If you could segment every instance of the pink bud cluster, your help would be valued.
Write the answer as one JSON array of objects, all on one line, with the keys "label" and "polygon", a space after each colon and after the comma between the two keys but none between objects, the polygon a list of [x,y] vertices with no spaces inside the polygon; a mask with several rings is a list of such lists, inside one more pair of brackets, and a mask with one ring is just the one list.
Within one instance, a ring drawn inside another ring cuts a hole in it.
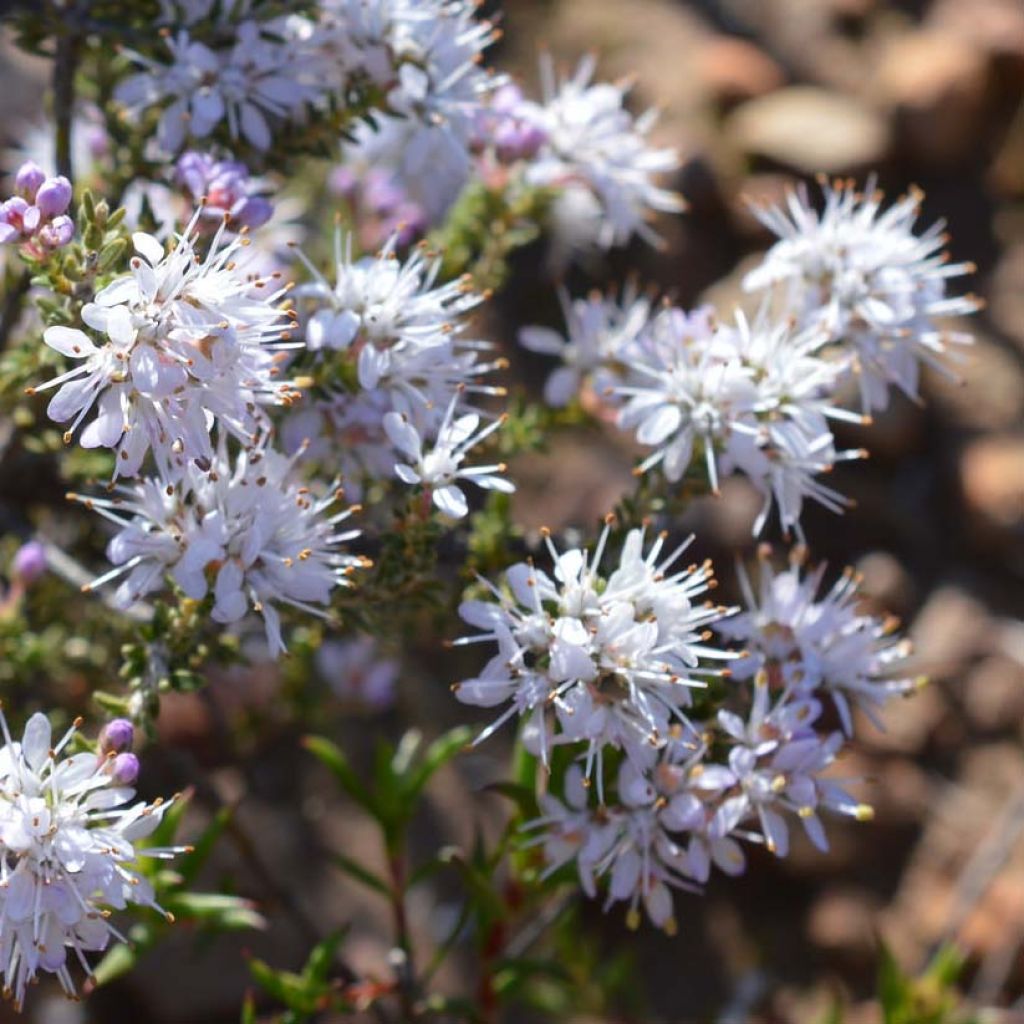
[{"label": "pink bud cluster", "polygon": [[28,161],[19,168],[15,178],[15,194],[0,204],[0,243],[25,243],[34,254],[42,255],[68,244],[74,236],[74,222],[66,213],[72,198],[72,185],[62,174],[51,178],[34,162]]}]

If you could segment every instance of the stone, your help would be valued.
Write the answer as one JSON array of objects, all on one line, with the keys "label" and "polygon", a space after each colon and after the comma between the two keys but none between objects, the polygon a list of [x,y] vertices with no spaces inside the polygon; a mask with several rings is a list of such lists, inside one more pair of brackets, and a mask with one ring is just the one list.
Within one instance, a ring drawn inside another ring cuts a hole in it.
[{"label": "stone", "polygon": [[972,323],[966,319],[951,326],[954,330],[972,332],[975,336],[975,344],[966,350],[952,345],[952,354],[962,354],[962,360],[946,363],[955,375],[955,379],[931,367],[926,367],[923,376],[923,387],[926,403],[934,402],[948,412],[957,423],[976,430],[1006,430],[1024,421],[1024,362],[1018,354],[972,330]]},{"label": "stone", "polygon": [[862,578],[859,590],[869,611],[876,615],[893,614],[903,615],[909,610],[914,598],[914,585],[909,573],[893,554],[882,551],[872,551],[857,561],[855,568]]},{"label": "stone", "polygon": [[985,127],[986,119],[988,72],[985,55],[978,47],[951,33],[933,30],[918,30],[889,37],[883,44],[880,59],[871,78],[869,93],[879,104],[894,111],[896,143],[920,161],[948,163],[957,160],[971,152]]},{"label": "stone", "polygon": [[1024,527],[1024,434],[1001,434],[977,439],[967,446],[960,459],[960,479],[965,501],[969,509],[986,525],[1006,530]]},{"label": "stone", "polygon": [[888,150],[888,127],[881,116],[860,100],[831,90],[809,85],[796,85],[744,102],[726,120],[724,128],[731,141],[745,153],[767,158],[784,167],[791,167],[805,174],[821,173],[838,174],[864,169],[879,162]]},{"label": "stone", "polygon": [[982,604],[958,587],[949,584],[934,591],[912,625],[909,635],[914,647],[916,661],[921,664],[921,670],[931,676],[943,678],[955,675],[971,657],[984,651],[992,633],[990,617]]},{"label": "stone", "polygon": [[711,38],[703,44],[697,56],[697,67],[703,86],[714,100],[727,104],[763,95],[779,88],[784,84],[785,75],[778,63],[750,41],[738,37],[719,35]]},{"label": "stone", "polygon": [[875,946],[875,916],[879,906],[877,896],[868,890],[857,888],[837,888],[825,892],[810,909],[807,921],[808,936],[815,945],[828,949],[869,956]]},{"label": "stone", "polygon": [[996,654],[983,660],[969,672],[964,681],[962,697],[965,710],[972,724],[979,729],[990,731],[1009,729],[1013,730],[1024,717],[1024,665],[1017,661],[1004,655]]}]

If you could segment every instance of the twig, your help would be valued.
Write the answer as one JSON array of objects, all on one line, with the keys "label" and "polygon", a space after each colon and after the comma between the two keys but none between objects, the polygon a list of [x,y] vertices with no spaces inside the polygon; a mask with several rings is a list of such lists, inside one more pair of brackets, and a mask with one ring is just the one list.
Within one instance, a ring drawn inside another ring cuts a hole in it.
[{"label": "twig", "polygon": [[955,887],[952,907],[942,939],[942,944],[954,940],[967,918],[998,874],[1024,832],[1024,784],[1021,784],[1007,801],[1001,814],[961,871]]},{"label": "twig", "polygon": [[25,298],[29,291],[31,280],[31,272],[25,268],[4,297],[2,307],[0,307],[0,352],[6,347],[8,337],[20,318]]},{"label": "twig", "polygon": [[75,87],[74,82],[80,47],[80,38],[74,27],[74,18],[66,18],[64,22],[64,30],[57,37],[53,73],[54,109],[56,132],[56,157],[57,173],[63,175],[73,182],[72,145],[72,133]]},{"label": "twig", "polygon": [[400,843],[398,849],[388,851],[387,857],[391,887],[390,899],[394,926],[396,947],[393,953],[393,964],[397,980],[397,990],[403,1021],[413,1021],[419,1016],[416,1005],[416,976],[412,944],[406,908],[405,887],[404,851]]}]

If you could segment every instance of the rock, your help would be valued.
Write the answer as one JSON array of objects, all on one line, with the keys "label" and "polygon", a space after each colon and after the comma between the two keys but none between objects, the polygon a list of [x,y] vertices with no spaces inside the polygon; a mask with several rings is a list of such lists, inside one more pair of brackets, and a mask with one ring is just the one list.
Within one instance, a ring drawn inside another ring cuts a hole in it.
[{"label": "rock", "polygon": [[985,55],[979,48],[950,33],[932,30],[907,32],[890,38],[885,42],[869,88],[870,95],[881,105],[894,111],[896,122],[894,136],[896,143],[917,159],[928,162],[952,162],[971,152],[985,126],[988,74]]},{"label": "rock", "polygon": [[891,700],[881,714],[885,731],[872,727],[867,721],[861,724],[861,740],[874,749],[910,754],[920,752],[939,728],[949,711],[948,702],[936,685],[929,685],[906,696]]},{"label": "rock", "polygon": [[920,663],[922,671],[932,676],[943,677],[953,674],[972,656],[984,649],[991,632],[991,621],[985,608],[976,600],[956,586],[944,586],[934,591],[912,625],[910,636],[915,652],[915,662]]},{"label": "rock", "polygon": [[878,909],[878,897],[868,890],[856,888],[838,888],[824,893],[810,909],[807,922],[808,936],[815,945],[831,950],[838,950],[863,956],[871,956],[875,943],[875,916]]},{"label": "rock", "polygon": [[976,439],[967,446],[960,459],[960,478],[965,500],[970,510],[986,525],[1000,529],[1019,529],[1024,523],[1024,434],[1005,434]]},{"label": "rock", "polygon": [[781,87],[785,80],[785,74],[777,63],[754,44],[742,38],[721,35],[704,42],[697,57],[697,66],[703,87],[713,99],[725,104],[729,104],[763,95]]},{"label": "rock", "polygon": [[553,439],[550,452],[543,455],[525,455],[516,460],[510,473],[517,481],[517,490],[512,501],[512,519],[526,529],[546,526],[556,531],[568,525],[589,525],[613,509],[622,496],[636,486],[631,471],[631,458],[626,452],[616,449],[612,442],[593,435],[564,434]]},{"label": "rock", "polygon": [[[1020,351],[1024,353],[1024,241],[1013,242],[1014,236],[1024,237],[1024,214],[1013,215],[1008,212],[1000,218],[1001,233],[1006,240],[1007,248],[990,278],[988,315],[992,322],[999,330],[1013,339]],[[1024,172],[1022,172],[1022,184],[1024,184]]]},{"label": "rock", "polygon": [[909,573],[894,555],[883,551],[866,553],[854,566],[862,578],[859,589],[872,614],[906,614],[914,599],[914,585]]},{"label": "rock", "polygon": [[753,540],[752,526],[763,504],[763,498],[746,477],[735,475],[722,480],[720,497],[702,497],[695,503],[700,525],[693,528],[700,536],[730,550],[747,548]]},{"label": "rock", "polygon": [[994,56],[1015,57],[1024,62],[1024,9],[1018,0],[959,0],[936,0],[927,18],[930,24],[949,34],[983,48]]},{"label": "rock", "polygon": [[854,171],[876,164],[883,158],[888,146],[888,130],[883,118],[864,103],[840,93],[814,86],[800,85],[785,88],[742,104],[725,121],[725,131],[732,142],[744,152],[767,158],[780,165],[793,168],[805,174],[820,172],[836,174]]},{"label": "rock", "polygon": [[964,707],[972,724],[983,730],[1015,729],[1018,723],[1024,720],[1024,665],[1004,655],[993,655],[974,667],[966,677],[962,691]]},{"label": "rock", "polygon": [[923,379],[926,402],[937,402],[961,425],[980,430],[1006,430],[1024,421],[1024,364],[1019,356],[973,331],[970,321],[959,321],[951,329],[975,333],[975,344],[964,350],[954,345],[952,354],[962,353],[962,360],[947,364],[957,376],[957,380],[930,367],[926,368]]}]

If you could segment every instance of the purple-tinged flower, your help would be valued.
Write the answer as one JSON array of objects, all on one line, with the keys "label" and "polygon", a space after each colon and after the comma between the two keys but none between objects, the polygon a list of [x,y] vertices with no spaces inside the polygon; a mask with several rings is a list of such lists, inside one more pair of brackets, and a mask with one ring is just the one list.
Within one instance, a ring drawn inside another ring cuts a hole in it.
[{"label": "purple-tinged flower", "polygon": [[38,239],[46,248],[54,249],[68,245],[74,236],[75,229],[74,222],[66,215],[61,215],[41,227],[38,233]]},{"label": "purple-tinged flower", "polygon": [[47,561],[44,546],[37,541],[29,541],[20,548],[15,555],[11,565],[11,574],[24,584],[31,584],[41,577],[47,568]]},{"label": "purple-tinged flower", "polygon": [[99,739],[100,751],[104,754],[112,752],[122,754],[131,750],[134,740],[134,727],[128,719],[118,718],[112,720],[106,724],[101,732]]},{"label": "purple-tinged flower", "polygon": [[50,219],[65,213],[71,203],[72,195],[72,186],[68,179],[61,175],[43,181],[35,195],[34,204],[38,209],[42,217]]},{"label": "purple-tinged flower", "polygon": [[33,161],[29,160],[22,164],[16,173],[15,182],[15,188],[17,192],[30,202],[34,199],[37,192],[46,180],[46,173]]},{"label": "purple-tinged flower", "polygon": [[537,114],[537,106],[526,100],[518,86],[512,83],[506,83],[493,94],[489,106],[480,110],[475,128],[475,143],[481,147],[492,146],[501,161],[507,163],[532,158],[547,141],[548,135]]},{"label": "purple-tinged flower", "polygon": [[219,222],[226,213],[236,227],[256,228],[267,222],[273,214],[273,205],[263,196],[257,194],[259,185],[250,175],[247,167],[239,161],[219,161],[207,153],[188,151],[181,156],[175,165],[175,178],[178,184],[184,187],[195,201],[205,200],[204,213],[207,220]]},{"label": "purple-tinged flower", "polygon": [[140,762],[133,753],[119,753],[114,760],[111,774],[114,782],[122,786],[129,786],[134,784],[138,777],[140,769]]}]

